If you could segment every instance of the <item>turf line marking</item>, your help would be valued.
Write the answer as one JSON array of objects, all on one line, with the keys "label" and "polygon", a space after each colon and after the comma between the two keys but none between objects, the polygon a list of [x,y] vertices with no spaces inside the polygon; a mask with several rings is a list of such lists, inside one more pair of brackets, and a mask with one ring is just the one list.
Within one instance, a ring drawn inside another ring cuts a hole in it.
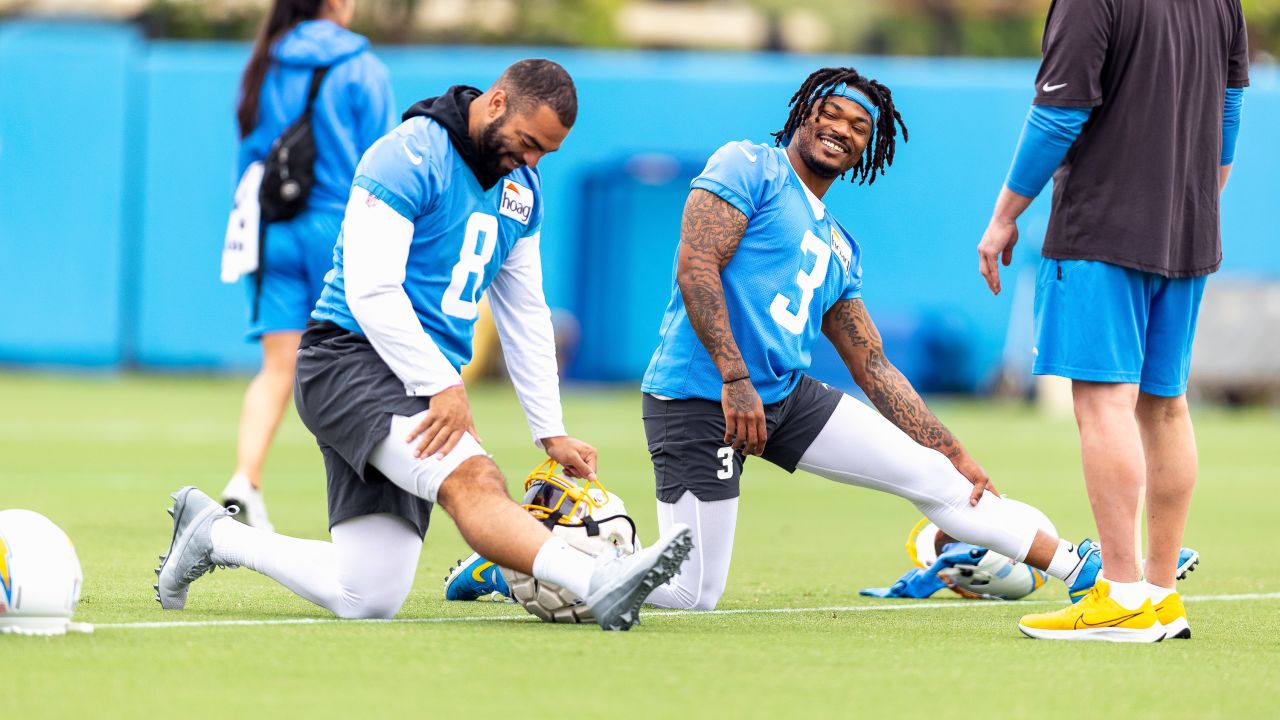
[{"label": "turf line marking", "polygon": [[[537,620],[532,615],[503,615],[497,616],[437,617],[429,618],[402,618],[386,620],[347,620],[335,618],[297,618],[241,620],[169,621],[94,624],[95,629],[112,630],[214,627],[269,626],[341,624],[422,624],[488,622],[524,622]],[[1062,604],[1062,599],[1002,602],[967,602],[959,600],[944,602],[879,605],[811,607],[803,608],[749,608],[702,611],[668,610],[649,610],[644,613],[650,617],[693,618],[704,616],[793,614],[837,612],[878,612],[929,609],[965,609],[1054,604]],[[1280,592],[1225,595],[1184,596],[1185,602],[1221,602],[1263,600],[1280,600]]]}]

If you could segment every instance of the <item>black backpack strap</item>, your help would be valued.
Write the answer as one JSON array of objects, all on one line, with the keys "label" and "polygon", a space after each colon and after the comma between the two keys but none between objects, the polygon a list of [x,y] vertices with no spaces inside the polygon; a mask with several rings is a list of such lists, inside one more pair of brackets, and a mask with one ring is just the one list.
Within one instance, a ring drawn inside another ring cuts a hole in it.
[{"label": "black backpack strap", "polygon": [[312,75],[309,86],[307,100],[303,115],[310,115],[315,99],[318,95],[322,81],[330,68],[329,66],[322,66],[314,69]]},{"label": "black backpack strap", "polygon": [[[254,282],[255,290],[251,315],[251,322],[257,322],[259,316],[263,279],[265,271],[265,244],[267,223],[264,218],[260,218],[259,229],[258,258],[258,268],[254,275]],[[315,100],[318,95],[323,79],[331,67],[323,66],[314,69],[309,83],[307,99],[302,118],[309,118]]]},{"label": "black backpack strap", "polygon": [[259,319],[263,280],[265,269],[265,244],[267,225],[266,219],[260,218],[259,225],[258,252],[258,269],[253,273],[254,291],[251,318],[251,322],[256,323]]}]

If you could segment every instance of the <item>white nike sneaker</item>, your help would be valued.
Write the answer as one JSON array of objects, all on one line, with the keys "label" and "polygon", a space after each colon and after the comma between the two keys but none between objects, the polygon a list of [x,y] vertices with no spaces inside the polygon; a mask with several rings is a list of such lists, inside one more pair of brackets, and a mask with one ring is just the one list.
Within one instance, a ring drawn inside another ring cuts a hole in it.
[{"label": "white nike sneaker", "polygon": [[653,546],[627,556],[611,557],[606,554],[601,555],[590,580],[589,590],[585,603],[601,628],[607,630],[628,630],[639,621],[639,609],[652,590],[677,574],[693,548],[690,528],[686,525],[678,523],[669,528]]},{"label": "white nike sneaker", "polygon": [[236,517],[250,526],[272,532],[273,528],[269,518],[261,490],[254,487],[250,481],[245,475],[237,473],[230,480],[222,493],[224,507],[239,506],[240,512]]}]

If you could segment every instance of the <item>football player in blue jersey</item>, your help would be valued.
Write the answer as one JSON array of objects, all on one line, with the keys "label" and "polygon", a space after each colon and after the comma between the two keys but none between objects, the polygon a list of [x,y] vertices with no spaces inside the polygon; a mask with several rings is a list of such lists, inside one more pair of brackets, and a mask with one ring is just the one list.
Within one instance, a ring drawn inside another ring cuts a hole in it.
[{"label": "football player in blue jersey", "polygon": [[[985,471],[929,409],[902,374],[886,359],[879,335],[862,300],[861,252],[857,242],[821,202],[837,179],[846,176],[860,184],[873,182],[893,162],[899,126],[908,135],[888,87],[849,68],[825,68],[811,74],[792,98],[790,115],[772,146],[741,141],[724,144],[694,181],[685,206],[672,295],[660,328],[661,339],[642,382],[643,419],[656,477],[660,527],[692,526],[695,552],[678,576],[649,595],[649,602],[663,607],[712,609],[723,593],[729,571],[743,462],[755,454],[791,472],[799,468],[837,481],[885,491],[906,498],[950,536],[1030,564],[1064,580],[1073,591],[1091,585],[1098,568],[1098,553],[1086,542],[1079,547],[1044,532],[996,494]],[[805,375],[819,331],[831,339],[851,373],[878,411]]]},{"label": "football player in blue jersey", "polygon": [[510,66],[488,91],[460,85],[410,108],[397,128],[377,141],[359,162],[330,272],[298,353],[295,397],[300,416],[316,437],[327,467],[330,543],[290,538],[232,521],[222,506],[191,486],[175,493],[173,540],[158,569],[157,597],[164,608],[183,608],[190,583],[216,566],[253,568],[341,617],[392,617],[397,613],[412,584],[432,505],[438,502],[455,521],[464,539],[479,553],[501,565],[566,588],[583,599],[602,629],[629,629],[648,593],[676,573],[690,550],[689,528],[673,524],[654,546],[625,558],[593,559],[554,535],[508,496],[502,474],[480,445],[458,369],[469,361],[478,300],[487,290],[513,382],[537,444],[572,476],[595,478],[596,449],[567,435],[563,426],[551,317],[543,293],[539,249],[543,211],[538,161],[561,146],[577,115],[574,83],[562,67],[548,60],[525,60]]}]

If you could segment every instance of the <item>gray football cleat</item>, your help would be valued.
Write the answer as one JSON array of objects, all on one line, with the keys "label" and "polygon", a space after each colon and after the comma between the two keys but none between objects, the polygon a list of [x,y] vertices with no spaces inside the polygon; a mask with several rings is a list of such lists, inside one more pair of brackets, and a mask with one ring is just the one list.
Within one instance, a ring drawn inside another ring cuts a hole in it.
[{"label": "gray football cleat", "polygon": [[631,555],[601,560],[591,577],[589,590],[585,604],[603,630],[628,630],[639,621],[639,609],[652,590],[677,574],[693,547],[690,527],[679,523],[670,527],[654,545]]},{"label": "gray football cleat", "polygon": [[210,529],[216,519],[233,516],[238,510],[225,508],[206,494],[192,486],[184,486],[171,495],[175,505],[168,511],[174,521],[172,540],[167,553],[160,556],[161,565],[155,570],[159,580],[154,586],[157,600],[164,609],[182,609],[185,604],[190,583],[219,566],[234,567],[217,563],[212,558],[212,545]]}]

